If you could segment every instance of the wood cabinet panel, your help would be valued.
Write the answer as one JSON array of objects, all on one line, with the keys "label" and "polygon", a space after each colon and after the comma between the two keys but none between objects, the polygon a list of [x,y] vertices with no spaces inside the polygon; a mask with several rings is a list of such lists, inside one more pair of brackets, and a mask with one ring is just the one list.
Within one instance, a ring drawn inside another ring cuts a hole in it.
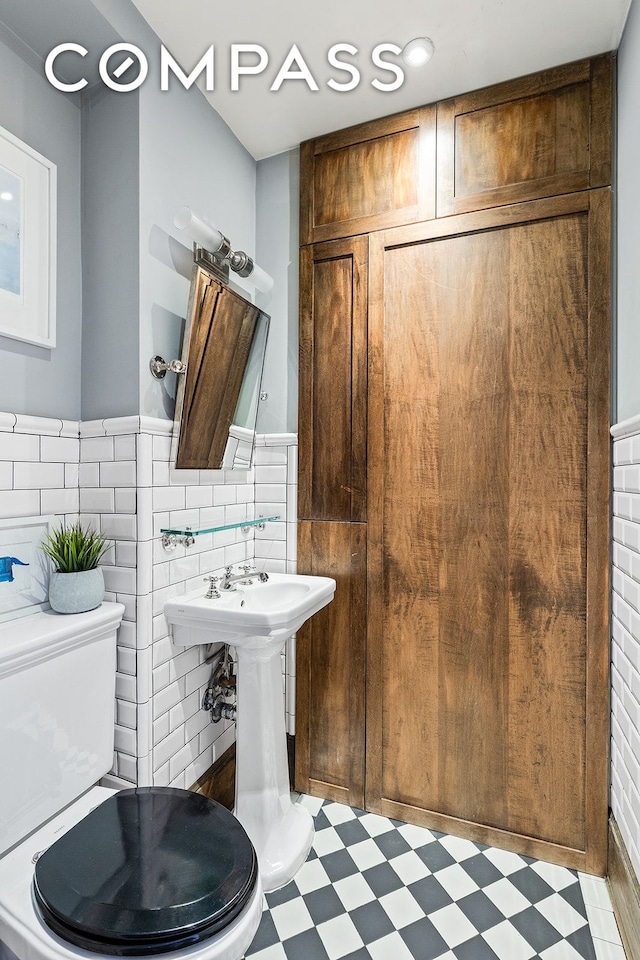
[{"label": "wood cabinet panel", "polygon": [[435,107],[427,107],[363,125],[303,143],[301,155],[301,243],[309,243],[348,236],[433,217],[435,210]]},{"label": "wood cabinet panel", "polygon": [[[440,679],[439,789],[436,809],[465,820],[501,823],[505,814],[506,792],[504,732],[508,714],[508,693],[503,664],[508,652],[506,573],[508,569],[508,532],[505,506],[508,493],[508,459],[497,452],[508,448],[508,385],[507,334],[509,323],[508,291],[510,262],[508,230],[450,238],[428,246],[433,275],[429,293],[438,340],[439,390],[435,430],[438,443],[439,523],[436,539],[438,546],[438,672]],[[433,294],[441,282],[448,287],[442,296]]]},{"label": "wood cabinet panel", "polygon": [[[609,481],[603,423],[607,418],[608,308],[589,280],[590,264],[597,264],[596,288],[607,282],[608,266],[597,256],[607,238],[607,190],[511,208],[512,224],[504,228],[505,214],[470,214],[450,222],[452,236],[440,238],[435,223],[409,227],[384,233],[372,241],[370,330],[369,607],[367,733],[367,808],[396,816],[581,867],[603,864],[602,822],[606,825],[606,669],[606,505],[600,500]],[[602,524],[587,538],[591,496],[599,498]],[[588,455],[592,420],[598,427],[600,455]]]},{"label": "wood cabinet panel", "polygon": [[301,255],[300,352],[300,378],[299,517],[305,519],[351,521],[364,521],[366,513],[366,436],[367,238],[358,237],[348,241],[340,241],[304,248]]},{"label": "wood cabinet panel", "polygon": [[364,802],[364,729],[366,605],[366,525],[355,523],[334,523],[301,521],[299,525],[298,572],[333,577],[337,584],[333,601],[308,621],[297,634],[296,781],[297,789],[362,807]]},{"label": "wood cabinet panel", "polygon": [[611,469],[610,404],[611,379],[610,362],[611,322],[611,189],[592,190],[589,197],[588,296],[590,315],[588,338],[587,508],[586,531],[587,553],[586,579],[587,683],[585,710],[587,719],[585,734],[586,768],[586,820],[588,841],[585,871],[601,876],[607,873],[607,826],[604,822],[601,797],[602,785],[609,782],[609,695],[610,683],[609,660],[609,609],[605,599],[609,597],[610,529],[610,473]]},{"label": "wood cabinet panel", "polygon": [[531,97],[457,116],[455,120],[455,196],[464,197],[496,188],[502,188],[534,180],[538,181],[578,172],[582,175],[582,187],[588,186],[587,175],[589,160],[589,91],[586,82],[538,97]]},{"label": "wood cabinet panel", "polygon": [[509,719],[508,730],[510,786],[508,826],[514,831],[546,839],[579,850],[585,850],[586,612],[586,519],[588,386],[587,213],[517,228],[511,235],[512,266],[510,348],[511,399],[509,433],[510,482],[509,487]]},{"label": "wood cabinet panel", "polygon": [[301,149],[301,243],[301,273],[299,569],[340,578],[335,602],[301,631],[297,699],[298,788],[596,874],[605,872],[608,759],[608,595],[610,208],[613,60],[609,55],[561,67],[309,141]]},{"label": "wood cabinet panel", "polygon": [[445,216],[540,197],[564,194],[610,183],[611,167],[611,128],[612,60],[609,56],[566,66],[438,103],[438,191],[437,216]]},{"label": "wood cabinet panel", "polygon": [[324,226],[406,208],[417,207],[418,199],[417,181],[413,174],[417,168],[418,130],[415,128],[316,155],[314,177],[316,186],[314,215],[316,226]]}]

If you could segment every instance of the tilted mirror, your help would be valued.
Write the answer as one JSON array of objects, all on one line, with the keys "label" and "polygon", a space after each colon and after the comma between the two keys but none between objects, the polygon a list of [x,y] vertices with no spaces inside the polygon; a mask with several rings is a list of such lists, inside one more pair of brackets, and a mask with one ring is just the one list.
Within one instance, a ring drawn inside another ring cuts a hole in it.
[{"label": "tilted mirror", "polygon": [[179,378],[175,415],[173,459],[178,469],[247,469],[251,466],[264,358],[270,318],[257,307],[232,290],[199,264],[193,269],[187,317],[183,342],[182,359],[187,372]]}]

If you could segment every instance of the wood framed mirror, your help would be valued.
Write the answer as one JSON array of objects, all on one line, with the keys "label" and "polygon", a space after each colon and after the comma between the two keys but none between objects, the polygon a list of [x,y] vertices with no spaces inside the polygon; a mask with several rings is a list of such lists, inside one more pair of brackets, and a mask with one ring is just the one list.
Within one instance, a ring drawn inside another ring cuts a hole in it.
[{"label": "wood framed mirror", "polygon": [[183,341],[182,360],[186,365],[186,374],[179,378],[174,425],[173,458],[177,469],[250,469],[252,458],[263,365],[270,318],[256,306],[243,298],[197,263],[193,269],[187,319]]}]

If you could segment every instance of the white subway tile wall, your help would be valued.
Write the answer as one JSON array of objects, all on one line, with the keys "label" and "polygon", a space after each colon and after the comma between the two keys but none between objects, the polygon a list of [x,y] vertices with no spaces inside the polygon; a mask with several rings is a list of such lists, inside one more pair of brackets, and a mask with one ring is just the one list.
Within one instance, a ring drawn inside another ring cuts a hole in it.
[{"label": "white subway tile wall", "polygon": [[[255,468],[249,472],[177,471],[170,465],[171,423],[142,416],[77,423],[0,413],[0,517],[52,514],[67,522],[82,517],[115,541],[103,564],[107,598],[124,603],[125,614],[118,634],[114,766],[106,782],[114,786],[159,784],[190,787],[234,741],[235,725],[227,720],[214,725],[199,706],[210,675],[205,648],[183,648],[171,643],[163,613],[164,599],[201,586],[204,575],[221,572],[226,565],[252,560],[261,571],[295,571],[295,529],[297,442],[295,435],[259,436]],[[200,536],[192,547],[177,546],[171,553],[162,548],[160,528],[190,525],[194,528],[235,523],[261,515],[277,515],[283,518],[259,531],[238,529]],[[283,661],[283,685],[288,731],[295,732],[295,640],[291,640]]]},{"label": "white subway tile wall", "polygon": [[[79,454],[78,423],[6,414],[0,414],[0,518],[47,515],[54,515],[60,522],[76,520],[79,512],[78,466]],[[75,429],[75,438],[67,436],[71,429]]]},{"label": "white subway tile wall", "polygon": [[611,806],[636,873],[640,878],[640,422],[631,424],[621,437],[619,428],[613,427],[614,440],[612,614],[611,777]]}]

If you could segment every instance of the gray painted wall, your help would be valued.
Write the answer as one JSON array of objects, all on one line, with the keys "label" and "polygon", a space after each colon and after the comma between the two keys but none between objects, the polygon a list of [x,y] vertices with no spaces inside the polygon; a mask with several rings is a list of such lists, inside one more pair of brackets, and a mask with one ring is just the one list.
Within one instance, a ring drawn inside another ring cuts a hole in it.
[{"label": "gray painted wall", "polygon": [[296,149],[258,162],[256,193],[256,244],[257,262],[275,279],[274,288],[270,295],[257,294],[256,301],[271,317],[271,322],[263,376],[263,390],[269,398],[261,404],[258,425],[259,432],[297,431],[298,385],[298,269],[299,151]]},{"label": "gray painted wall", "polygon": [[633,0],[618,55],[618,134],[617,185],[617,347],[613,362],[617,361],[617,421],[640,414],[640,271],[638,267],[640,259],[640,178],[638,174],[640,157],[640,2]]},{"label": "gray painted wall", "polygon": [[[133,414],[172,417],[176,383],[172,374],[161,384],[150,377],[147,361],[157,352],[169,359],[180,355],[191,268],[191,241],[173,227],[173,213],[184,203],[228,234],[235,248],[255,254],[256,163],[194,86],[189,92],[177,84],[162,94],[157,76],[159,41],[129,0],[94,0],[81,23],[75,24],[68,0],[49,0],[47,12],[55,8],[55,36],[80,41],[94,53],[119,36],[146,51],[151,67],[149,77],[136,94],[111,93],[100,84],[82,95],[82,114],[78,102],[53,89],[41,74],[49,30],[38,29],[38,0],[25,0],[18,9],[0,0],[0,8],[13,12],[12,29],[20,32],[21,40],[8,30],[6,35],[15,50],[0,46],[0,89],[11,90],[13,96],[0,98],[0,122],[59,165],[59,244],[58,346],[54,352],[0,338],[0,359],[7,373],[0,380],[0,410],[83,420]],[[234,286],[252,299],[253,287],[240,279]]]},{"label": "gray painted wall", "polygon": [[139,188],[138,93],[117,94],[99,85],[82,98],[82,159],[83,313],[81,417],[85,420],[132,415],[138,412],[139,380]]},{"label": "gray painted wall", "polygon": [[[154,380],[147,369],[151,355],[160,354],[168,360],[181,355],[183,323],[187,308],[191,262],[191,240],[173,226],[173,216],[181,206],[186,205],[229,237],[234,248],[255,254],[255,161],[195,87],[188,91],[177,85],[163,94],[152,70],[140,94],[140,413],[152,416],[173,416],[176,377],[171,373],[161,382]],[[252,299],[253,286],[238,279],[235,288]]]},{"label": "gray painted wall", "polygon": [[[255,253],[255,161],[195,87],[188,91],[174,83],[168,92],[160,92],[158,74],[159,40],[128,0],[92,0],[94,6],[123,38],[138,45],[147,55],[150,65],[149,76],[139,91],[139,397],[137,411],[148,416],[173,417],[176,377],[170,373],[161,383],[152,379],[147,366],[151,355],[160,354],[168,360],[180,356],[184,316],[187,308],[191,262],[191,241],[173,226],[173,214],[184,204],[227,234],[235,248]],[[253,288],[247,282],[238,280],[233,286],[252,300]]]},{"label": "gray painted wall", "polygon": [[82,289],[80,235],[81,205],[81,152],[80,141],[81,119],[78,102],[53,90],[40,72],[38,58],[25,48],[0,23],[0,125],[57,164],[58,212],[57,285],[57,346],[50,350],[0,336],[0,411],[78,420],[80,413],[80,372],[82,317]]}]

